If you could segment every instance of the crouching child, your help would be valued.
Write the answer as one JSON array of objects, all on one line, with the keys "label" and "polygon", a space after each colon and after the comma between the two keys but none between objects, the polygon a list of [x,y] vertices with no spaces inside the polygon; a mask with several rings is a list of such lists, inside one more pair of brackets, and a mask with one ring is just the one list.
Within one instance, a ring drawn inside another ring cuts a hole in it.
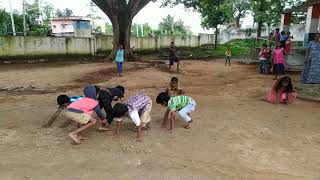
[{"label": "crouching child", "polygon": [[135,95],[130,97],[129,98],[124,104],[120,103],[115,104],[113,108],[113,116],[115,117],[114,121],[117,121],[117,126],[115,132],[115,136],[118,137],[119,135],[120,128],[122,124],[122,118],[125,116],[129,116],[129,117],[134,123],[137,128],[137,142],[141,142],[142,140],[142,128],[144,127],[148,128],[150,124],[151,120],[150,114],[152,109],[152,102],[151,98],[146,95],[142,93],[139,93]]},{"label": "crouching child", "polygon": [[185,128],[187,129],[191,128],[192,121],[191,114],[191,113],[195,111],[196,106],[196,102],[192,98],[188,96],[184,96],[180,95],[181,96],[170,97],[167,93],[163,92],[161,92],[157,97],[156,102],[168,108],[164,116],[163,122],[162,124],[162,128],[166,128],[167,120],[170,119],[170,131],[172,132],[174,128],[174,122],[176,118],[176,111],[184,121],[185,123]]},{"label": "crouching child", "polygon": [[88,129],[95,125],[97,121],[96,119],[92,117],[93,112],[96,107],[98,106],[98,102],[96,100],[89,98],[85,97],[81,99],[71,103],[70,99],[68,96],[64,95],[60,95],[57,99],[58,104],[62,107],[66,108],[66,110],[64,114],[66,118],[80,124],[79,128],[69,134],[70,138],[77,144],[80,144],[82,139],[84,139],[81,135],[80,133],[87,129]]}]

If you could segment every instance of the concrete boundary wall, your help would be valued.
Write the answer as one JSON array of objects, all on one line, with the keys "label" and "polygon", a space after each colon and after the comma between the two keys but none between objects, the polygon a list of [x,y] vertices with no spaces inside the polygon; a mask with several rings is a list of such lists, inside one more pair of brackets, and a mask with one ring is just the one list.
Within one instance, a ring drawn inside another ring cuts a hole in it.
[{"label": "concrete boundary wall", "polygon": [[[58,57],[56,56],[65,56],[84,55],[88,56],[110,51],[112,48],[113,37],[101,35],[93,38],[58,37],[44,37],[26,36],[28,37],[19,36],[15,37],[9,36],[0,37],[0,58],[2,59],[22,57],[20,58],[36,57],[45,58],[48,56]],[[160,49],[169,47],[171,42],[174,41],[177,47],[196,47],[208,44],[214,44],[214,34],[199,34],[199,36],[187,36],[189,37],[176,36],[144,37],[145,38],[131,37],[131,46],[137,51],[159,51]],[[244,39],[257,37],[255,32],[249,33],[245,30],[229,29],[218,34],[218,43],[222,44],[237,39]],[[294,37],[293,41],[302,41],[304,34],[304,25],[294,25],[290,29]],[[263,29],[262,36],[267,36],[271,29]]]},{"label": "concrete boundary wall", "polygon": [[[86,38],[64,37],[54,37],[16,36],[17,37],[9,36],[5,36],[0,38],[0,58],[4,59],[9,58],[18,58],[39,57],[44,58],[50,56],[57,56],[80,55],[93,55],[97,53],[110,51],[112,47],[113,36],[97,36],[93,38]],[[157,51],[162,48],[169,47],[171,41],[175,41],[176,47],[196,47],[205,44],[214,44],[214,35],[210,34],[203,34],[199,36],[181,37],[168,36],[139,38],[135,37],[131,37],[131,46],[134,47],[134,50],[144,50]]]}]

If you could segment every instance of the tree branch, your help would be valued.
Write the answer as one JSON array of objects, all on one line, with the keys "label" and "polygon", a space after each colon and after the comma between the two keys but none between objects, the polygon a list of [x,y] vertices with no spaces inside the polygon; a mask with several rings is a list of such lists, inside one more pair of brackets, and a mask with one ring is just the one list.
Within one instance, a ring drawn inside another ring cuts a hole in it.
[{"label": "tree branch", "polygon": [[106,3],[106,0],[92,0],[104,13],[108,16],[111,21],[113,11],[112,10],[110,6],[108,6],[110,5]]},{"label": "tree branch", "polygon": [[141,2],[139,3],[137,8],[135,9],[133,9],[133,14],[132,12],[133,17],[143,8],[150,2],[154,0],[136,0]]}]

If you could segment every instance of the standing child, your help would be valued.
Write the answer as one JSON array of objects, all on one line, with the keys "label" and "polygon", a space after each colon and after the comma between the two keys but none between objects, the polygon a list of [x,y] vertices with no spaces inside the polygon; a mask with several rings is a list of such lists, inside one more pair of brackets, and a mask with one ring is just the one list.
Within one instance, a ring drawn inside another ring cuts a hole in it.
[{"label": "standing child", "polygon": [[141,132],[143,127],[149,128],[150,122],[151,122],[151,118],[150,114],[152,109],[152,102],[151,98],[142,93],[139,93],[135,95],[130,97],[124,104],[120,103],[115,104],[113,108],[113,112],[115,119],[113,120],[117,121],[117,127],[115,131],[116,138],[119,134],[120,129],[122,122],[122,117],[128,115],[134,123],[137,128],[137,142],[141,142],[142,140],[142,132]]},{"label": "standing child", "polygon": [[281,43],[279,42],[277,42],[276,49],[274,51],[273,62],[273,66],[272,70],[274,75],[275,75],[274,80],[276,80],[278,76],[278,75],[283,74],[284,74],[285,66],[284,67],[285,63],[284,54],[286,54],[287,53],[283,50],[285,49],[281,47]]},{"label": "standing child", "polygon": [[172,77],[171,80],[170,84],[169,82],[169,87],[167,88],[165,92],[169,94],[169,96],[176,96],[180,95],[185,94],[185,91],[181,88],[179,84],[178,79],[177,77]]},{"label": "standing child", "polygon": [[274,47],[276,40],[273,30],[269,35],[269,48],[274,48]]},{"label": "standing child", "polygon": [[80,144],[82,139],[83,139],[80,133],[89,128],[95,125],[95,124],[97,120],[91,116],[93,112],[94,108],[98,106],[98,102],[97,101],[90,98],[85,97],[79,100],[72,103],[71,102],[69,97],[65,95],[59,95],[57,99],[59,105],[66,108],[65,114],[66,118],[76,122],[81,125],[83,125],[83,126],[68,134],[75,143]]},{"label": "standing child", "polygon": [[269,51],[266,44],[262,44],[262,46],[261,50],[259,54],[260,66],[260,73],[267,74],[268,72],[268,64],[267,59],[269,52]]},{"label": "standing child", "polygon": [[267,97],[267,101],[273,103],[280,103],[285,104],[290,103],[294,103],[297,96],[297,93],[293,88],[292,82],[290,77],[288,76],[284,76],[278,80],[273,82],[272,88],[270,93],[268,93]]},{"label": "standing child", "polygon": [[156,102],[168,108],[164,116],[163,122],[161,127],[165,129],[168,118],[170,117],[170,131],[172,132],[174,128],[174,122],[176,118],[176,113],[174,112],[178,111],[178,113],[185,123],[185,128],[187,129],[191,128],[192,120],[190,114],[195,111],[196,106],[196,102],[191,97],[187,96],[180,96],[170,97],[167,93],[163,92],[157,96]]},{"label": "standing child", "polygon": [[225,67],[227,64],[228,61],[229,63],[229,67],[230,65],[231,57],[232,55],[230,47],[228,47],[226,52],[225,53],[225,58],[226,62],[225,63]]},{"label": "standing child", "polygon": [[171,68],[173,64],[174,66],[174,63],[177,63],[177,71],[179,71],[180,61],[177,56],[176,53],[176,49],[174,41],[173,43],[172,41],[170,46],[169,53],[169,69],[172,74],[172,70]]},{"label": "standing child", "polygon": [[124,52],[125,52],[123,48],[123,45],[120,45],[118,51],[117,49],[116,58],[117,69],[119,77],[123,76],[122,75],[123,66],[124,58]]},{"label": "standing child", "polygon": [[286,34],[287,38],[285,48],[286,53],[289,55],[291,51],[292,42],[293,36],[292,38],[291,34],[289,30]]},{"label": "standing child", "polygon": [[283,30],[281,33],[280,40],[281,44],[281,48],[285,48],[286,44],[286,42],[288,38],[285,32]]}]

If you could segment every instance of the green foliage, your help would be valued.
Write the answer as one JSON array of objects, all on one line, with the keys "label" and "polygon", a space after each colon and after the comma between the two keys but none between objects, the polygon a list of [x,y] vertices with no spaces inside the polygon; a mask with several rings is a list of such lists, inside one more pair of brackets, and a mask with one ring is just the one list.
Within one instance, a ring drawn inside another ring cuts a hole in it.
[{"label": "green foliage", "polygon": [[[138,36],[141,37],[143,36],[144,37],[151,35],[153,31],[151,26],[147,23],[140,25],[142,24],[136,24],[136,23],[132,25],[131,31],[133,36],[137,36],[137,32],[138,32]],[[142,34],[142,30],[141,25],[143,28],[143,32]]]},{"label": "green foliage", "polygon": [[234,19],[235,18],[237,25],[237,27],[240,27],[240,19],[245,17],[248,12],[250,9],[250,4],[248,0],[231,0],[233,15]]},{"label": "green foliage", "polygon": [[[45,3],[41,6],[39,2],[39,0],[35,0],[32,4],[27,3],[25,6],[26,18],[26,25],[27,33],[28,35],[45,36],[47,35],[51,28],[51,23],[53,10],[53,6],[50,4]],[[5,11],[4,9],[0,9],[0,35],[12,35],[12,27],[11,22],[10,13]],[[23,33],[23,15],[16,11],[13,12],[13,13],[15,24],[16,31],[18,35],[22,35]]]},{"label": "green foliage", "polygon": [[281,14],[284,9],[286,0],[250,0],[251,11],[252,11],[255,23],[256,22],[262,22],[263,25],[271,26],[275,26],[278,25],[281,19]]},{"label": "green foliage", "polygon": [[106,27],[105,32],[105,34],[110,35],[114,34],[113,33],[113,28],[111,24],[107,23],[106,24],[105,29]]},{"label": "green foliage", "polygon": [[206,28],[208,29],[213,28],[217,28],[219,24],[220,25],[226,23],[227,23],[231,20],[232,16],[232,9],[231,2],[228,0],[204,0],[200,1],[200,6],[198,7],[198,11],[200,12],[202,17],[202,21],[201,25]]},{"label": "green foliage", "polygon": [[63,10],[57,9],[55,15],[58,17],[69,17],[73,16],[73,11],[70,9],[67,8]]},{"label": "green foliage", "polygon": [[[12,35],[13,30],[12,29],[11,18],[10,13],[6,12],[4,9],[0,9],[0,35]],[[21,15],[16,11],[15,12],[14,10],[13,15],[15,22],[15,26],[16,32],[23,32],[23,16]]]},{"label": "green foliage", "polygon": [[39,0],[35,0],[33,4],[28,4],[28,2],[25,6],[26,16],[26,21],[27,31],[28,35],[33,35],[46,36],[50,30],[51,28],[51,22],[53,15],[53,7],[51,4],[45,3],[42,7],[40,4]]},{"label": "green foliage", "polygon": [[219,45],[217,49],[215,50],[214,50],[216,58],[217,57],[224,57],[227,49],[229,47],[231,48],[232,56],[236,57],[243,56],[248,56],[250,53],[251,48],[254,48],[256,43],[255,39],[246,39],[244,40],[234,40],[229,42],[225,44]]},{"label": "green foliage", "polygon": [[189,26],[185,26],[182,20],[180,19],[177,21],[175,21],[173,16],[168,15],[166,18],[163,18],[162,22],[160,22],[158,26],[158,30],[156,32],[157,35],[174,35],[185,36],[192,35],[192,33]]}]

